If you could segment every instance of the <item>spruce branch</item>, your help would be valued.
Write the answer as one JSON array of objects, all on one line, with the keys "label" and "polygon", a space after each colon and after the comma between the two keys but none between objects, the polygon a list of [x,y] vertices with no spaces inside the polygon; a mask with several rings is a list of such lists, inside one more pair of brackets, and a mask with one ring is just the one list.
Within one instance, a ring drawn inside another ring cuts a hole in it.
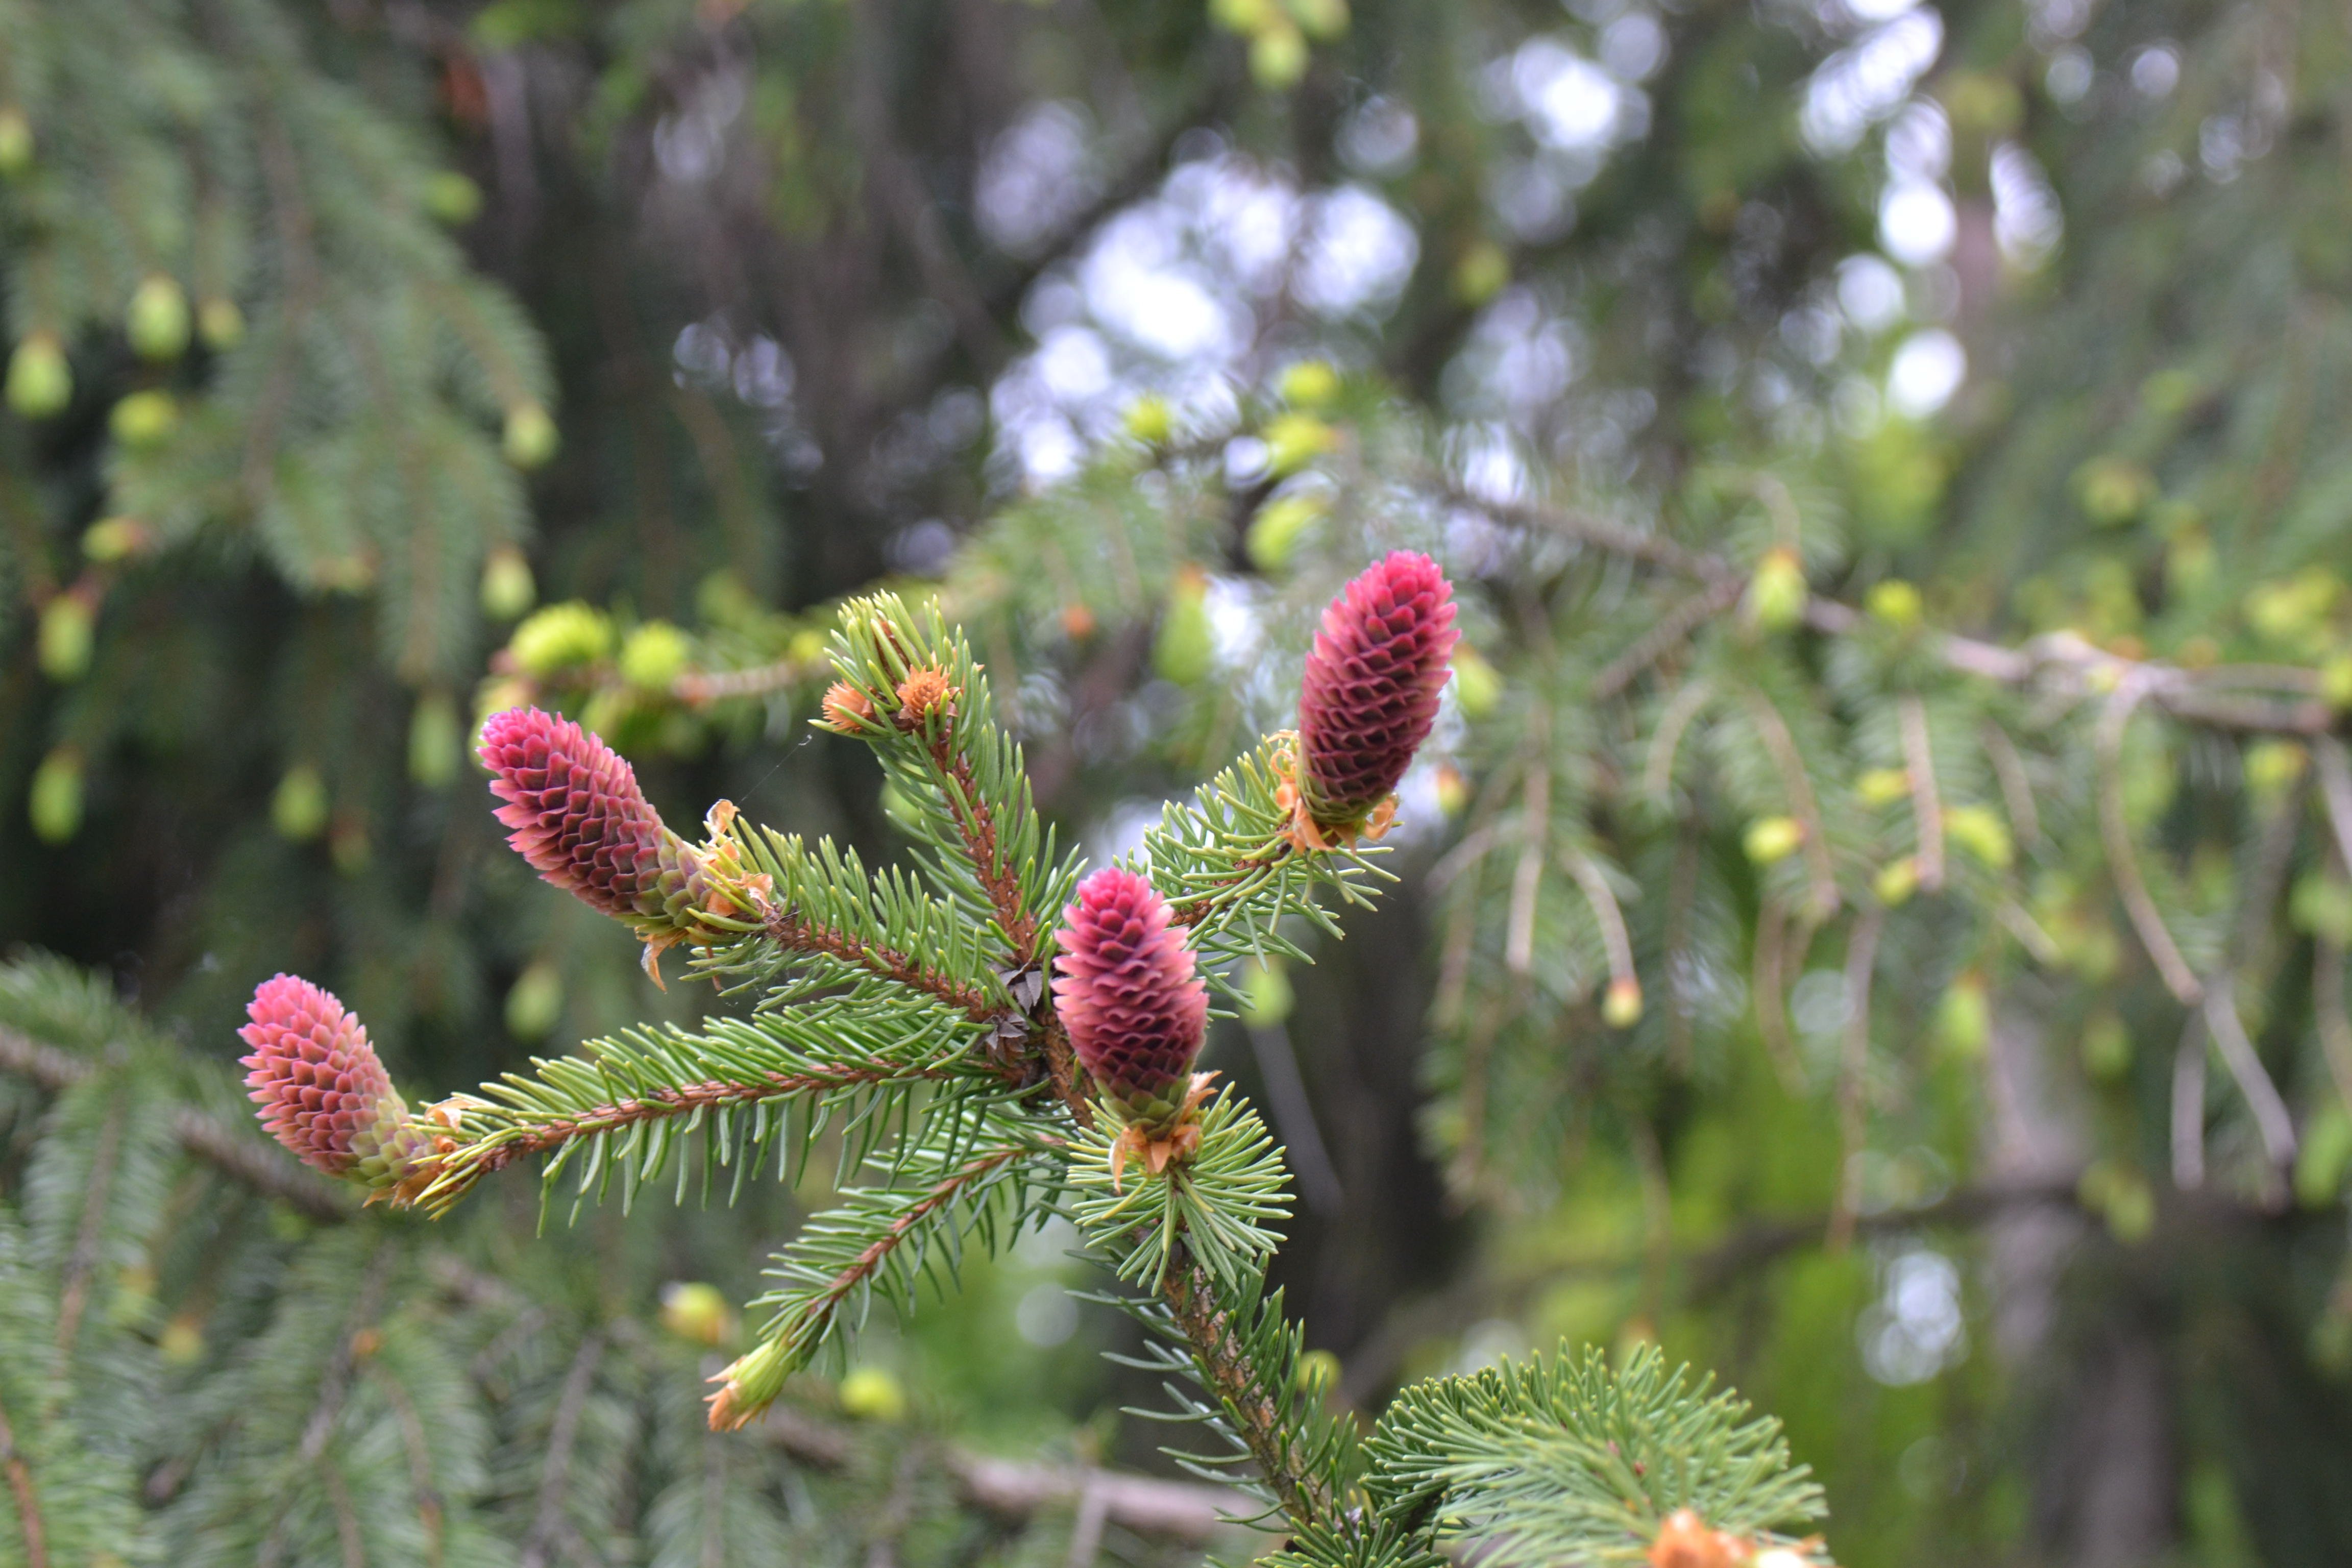
[{"label": "spruce branch", "polygon": [[[642,1029],[585,1046],[581,1056],[534,1060],[531,1074],[509,1073],[475,1094],[455,1095],[427,1113],[426,1121],[447,1130],[418,1202],[438,1215],[484,1176],[527,1154],[552,1154],[542,1178],[550,1187],[576,1161],[583,1196],[619,1175],[626,1196],[660,1175],[673,1152],[707,1129],[702,1166],[706,1183],[716,1165],[734,1164],[737,1184],[772,1143],[781,1142],[787,1164],[804,1154],[814,1133],[835,1120],[856,1131],[856,1159],[888,1125],[908,1121],[918,1091],[932,1087],[1003,1085],[1002,1068],[971,1036],[970,1024],[921,1000],[856,994],[809,999],[747,1018],[709,1020],[702,1032]],[[677,1177],[682,1194],[691,1166],[681,1162]]]},{"label": "spruce branch", "polygon": [[1367,1445],[1366,1490],[1385,1516],[1421,1521],[1445,1541],[1475,1545],[1481,1561],[1509,1568],[1568,1562],[1641,1563],[1669,1516],[1687,1508],[1712,1528],[1761,1542],[1798,1545],[1779,1530],[1819,1518],[1822,1495],[1804,1467],[1792,1465],[1777,1420],[1750,1417],[1748,1404],[1683,1368],[1670,1370],[1656,1345],[1642,1345],[1616,1370],[1596,1348],[1408,1385],[1384,1412]]}]

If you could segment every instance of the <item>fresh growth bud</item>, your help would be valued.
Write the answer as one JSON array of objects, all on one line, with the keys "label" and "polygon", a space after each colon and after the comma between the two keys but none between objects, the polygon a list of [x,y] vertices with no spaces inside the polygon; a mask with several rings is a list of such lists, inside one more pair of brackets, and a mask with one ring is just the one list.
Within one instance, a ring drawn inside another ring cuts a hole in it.
[{"label": "fresh growth bud", "polygon": [[582,601],[567,601],[537,611],[517,627],[508,646],[517,667],[531,678],[544,679],[572,668],[597,662],[610,656],[614,645],[612,622],[602,612]]},{"label": "fresh growth bud", "polygon": [[141,449],[154,447],[168,437],[178,426],[179,411],[176,400],[167,392],[150,389],[131,394],[116,403],[110,414],[110,428],[116,440],[127,448]]},{"label": "fresh growth bud", "polygon": [[1684,1508],[1666,1517],[1644,1558],[1651,1568],[1748,1568],[1753,1551],[1746,1540],[1709,1528],[1695,1511]]},{"label": "fresh growth bud", "polygon": [[502,440],[503,452],[509,462],[518,468],[529,470],[542,467],[555,456],[560,445],[560,433],[547,410],[536,402],[522,402],[507,410]]},{"label": "fresh growth bud", "polygon": [[1769,866],[1786,858],[1801,846],[1805,837],[1804,826],[1792,816],[1776,816],[1759,819],[1749,825],[1743,837],[1745,854],[1757,866]]},{"label": "fresh growth bud", "polygon": [[665,1285],[660,1291],[659,1320],[667,1331],[690,1342],[715,1347],[730,1337],[733,1329],[731,1306],[726,1296],[714,1285],[698,1281],[674,1281]]},{"label": "fresh growth bud", "polygon": [[1277,1026],[1289,1017],[1295,1006],[1295,993],[1281,958],[1271,955],[1244,963],[1240,971],[1243,1000],[1239,1014],[1244,1023],[1254,1027]]},{"label": "fresh growth bud", "polygon": [[1327,405],[1338,396],[1341,388],[1341,380],[1338,370],[1327,361],[1309,360],[1294,363],[1283,372],[1278,383],[1278,394],[1287,403],[1305,409],[1318,409]]},{"label": "fresh growth bud", "polygon": [[1248,60],[1253,78],[1262,89],[1277,91],[1291,88],[1303,77],[1309,58],[1305,35],[1286,17],[1279,17],[1255,34],[1251,40]]},{"label": "fresh growth bud", "polygon": [[564,985],[560,969],[551,958],[541,957],[522,970],[509,993],[504,1007],[505,1020],[509,1032],[521,1040],[538,1040],[549,1035],[561,1016],[564,1001]]},{"label": "fresh growth bud", "polygon": [[1490,716],[1501,701],[1504,689],[1504,677],[1473,647],[1465,643],[1457,646],[1453,656],[1455,694],[1464,717],[1474,721]]},{"label": "fresh growth bud", "polygon": [[509,844],[549,882],[656,942],[690,929],[691,914],[706,889],[699,855],[665,826],[638,786],[630,764],[596,736],[573,722],[531,707],[496,713],[483,728],[478,755],[492,773],[491,791],[501,802],[497,817],[510,829]]},{"label": "fresh growth bud", "polygon": [[407,1108],[394,1088],[360,1021],[331,994],[299,977],[280,973],[258,987],[247,1009],[250,1022],[238,1032],[252,1053],[242,1058],[248,1091],[267,1131],[306,1163],[331,1176],[352,1179],[380,1192],[419,1175],[419,1160],[430,1152],[429,1135],[411,1123]]},{"label": "fresh growth bud", "polygon": [[1328,511],[1328,499],[1317,491],[1289,493],[1274,499],[1259,509],[1248,528],[1244,543],[1249,559],[1260,571],[1270,573],[1280,571],[1290,563],[1304,534]]},{"label": "fresh growth bud", "polygon": [[1348,0],[1286,0],[1286,8],[1308,36],[1318,40],[1329,41],[1344,35],[1349,26],[1349,14]]},{"label": "fresh growth bud", "polygon": [[1153,650],[1154,669],[1161,678],[1181,686],[1195,685],[1209,674],[1213,663],[1213,632],[1206,604],[1207,578],[1196,569],[1188,567],[1179,574],[1164,607]]},{"label": "fresh growth bud", "polygon": [[884,1368],[866,1366],[851,1371],[839,1384],[838,1397],[844,1413],[856,1418],[892,1423],[904,1419],[908,1403],[899,1381]]},{"label": "fresh growth bud", "polygon": [[45,418],[61,412],[70,401],[73,388],[72,372],[60,339],[55,331],[37,331],[26,334],[10,358],[5,394],[11,410],[27,418]]},{"label": "fresh growth bud", "polygon": [[1809,595],[1801,562],[1796,551],[1782,545],[1766,552],[1756,567],[1747,596],[1747,613],[1751,624],[1768,632],[1784,631],[1796,626],[1801,619]]},{"label": "fresh growth bud", "polygon": [[628,685],[647,692],[667,692],[674,681],[686,670],[692,657],[692,643],[685,632],[670,622],[652,619],[634,628],[623,642],[617,663],[620,675]]},{"label": "fresh growth bud", "polygon": [[1325,421],[1307,413],[1286,413],[1268,422],[1262,436],[1267,450],[1267,471],[1276,479],[1285,478],[1310,465],[1315,459],[1337,448],[1340,441],[1338,432]]},{"label": "fresh growth bud", "polygon": [[1055,1002],[1078,1059],[1109,1100],[1152,1139],[1171,1135],[1181,1118],[1206,1024],[1208,995],[1180,929],[1172,926],[1170,908],[1143,876],[1112,866],[1085,878],[1058,932]]},{"label": "fresh growth bud", "polygon": [[328,790],[316,766],[301,762],[288,769],[272,796],[271,810],[272,824],[282,838],[298,843],[314,840],[324,831],[331,809]]},{"label": "fresh growth bud", "polygon": [[191,337],[192,322],[188,300],[177,281],[161,273],[148,275],[134,292],[125,315],[126,335],[133,350],[142,358],[157,362],[173,360],[185,351]]},{"label": "fresh growth bud", "polygon": [[859,734],[872,719],[875,711],[872,702],[860,689],[845,681],[836,681],[828,689],[822,701],[823,719],[815,721],[842,734]]},{"label": "fresh growth bud", "polygon": [[1300,697],[1296,786],[1307,815],[1318,827],[1353,832],[1395,789],[1434,722],[1458,635],[1451,585],[1433,561],[1418,553],[1397,551],[1358,575],[1327,608],[1307,660]]},{"label": "fresh growth bud", "polygon": [[1480,239],[1468,247],[1455,263],[1450,283],[1455,300],[1466,306],[1480,306],[1500,292],[1510,280],[1512,269],[1509,255],[1493,240]]},{"label": "fresh growth bud", "polygon": [[60,684],[77,680],[89,670],[93,652],[96,612],[89,596],[78,589],[68,589],[51,597],[42,607],[37,636],[38,660],[44,674]]},{"label": "fresh growth bud", "polygon": [[1919,868],[1915,858],[1905,857],[1889,863],[1878,871],[1874,879],[1874,890],[1878,899],[1889,908],[1898,907],[1907,901],[1918,889],[1920,879]]},{"label": "fresh growth bud", "polygon": [[1979,805],[1961,805],[1947,807],[1942,820],[1946,837],[1993,869],[2007,869],[2014,858],[2013,840],[2006,823],[1991,808]]},{"label": "fresh growth bud", "polygon": [[430,788],[443,787],[454,780],[461,767],[462,745],[458,715],[453,700],[446,692],[430,691],[420,695],[412,711],[407,760],[409,777],[418,784]]},{"label": "fresh growth bud", "polygon": [[79,749],[71,745],[62,745],[50,752],[36,770],[30,786],[27,808],[28,819],[36,834],[43,842],[54,845],[68,842],[78,833],[84,813],[84,762]]},{"label": "fresh growth bud", "polygon": [[1128,409],[1124,421],[1126,432],[1129,437],[1147,446],[1157,447],[1165,445],[1173,434],[1173,411],[1167,400],[1158,395],[1147,394],[1138,398]]},{"label": "fresh growth bud", "polygon": [[83,533],[82,547],[85,557],[97,564],[112,564],[130,560],[154,549],[159,542],[156,532],[143,519],[130,515],[114,515],[94,523]]},{"label": "fresh growth bud", "polygon": [[1866,606],[1874,616],[1896,630],[1906,631],[1916,628],[1924,617],[1924,601],[1916,586],[1903,579],[1888,579],[1872,586],[1866,599]]},{"label": "fresh growth bud", "polygon": [[452,227],[462,226],[478,216],[483,205],[483,195],[478,184],[462,173],[444,170],[436,172],[427,178],[422,193],[423,206],[436,220]]},{"label": "fresh growth bud", "polygon": [[20,109],[13,107],[0,109],[0,177],[13,177],[31,167],[36,149],[34,133],[28,120]]},{"label": "fresh growth bud", "polygon": [[1855,794],[1861,804],[1873,808],[1881,808],[1907,797],[1911,792],[1910,778],[1907,770],[1897,768],[1876,768],[1864,771],[1855,781]]},{"label": "fresh growth bud", "polygon": [[1629,975],[1612,980],[1605,992],[1601,1008],[1602,1020],[1614,1029],[1630,1028],[1641,1019],[1643,1010],[1643,994],[1638,980]]},{"label": "fresh growth bud", "polygon": [[790,1354],[781,1342],[772,1341],[761,1344],[738,1359],[710,1380],[721,1385],[709,1398],[709,1426],[715,1431],[737,1430],[767,1408],[782,1392],[792,1365]]},{"label": "fresh growth bud", "polygon": [[480,603],[484,613],[493,620],[510,621],[527,613],[536,601],[536,583],[528,560],[520,550],[509,544],[494,550],[486,558],[480,583]]},{"label": "fresh growth bud", "polygon": [[952,719],[956,714],[956,704],[961,695],[961,689],[950,682],[944,670],[926,666],[910,671],[896,690],[900,704],[895,719],[899,729],[908,731],[919,729],[933,718]]},{"label": "fresh growth bud", "polygon": [[200,305],[197,313],[197,332],[206,347],[216,352],[226,352],[241,342],[245,332],[245,321],[240,309],[233,300],[221,296],[205,299]]}]

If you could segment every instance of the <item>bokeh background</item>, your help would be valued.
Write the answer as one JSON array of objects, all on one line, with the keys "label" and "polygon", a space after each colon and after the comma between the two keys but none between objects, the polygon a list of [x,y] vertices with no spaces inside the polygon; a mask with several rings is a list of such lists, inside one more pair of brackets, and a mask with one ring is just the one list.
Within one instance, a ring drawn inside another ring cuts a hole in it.
[{"label": "bokeh background", "polygon": [[465,738],[489,704],[560,703],[621,743],[674,824],[723,796],[773,826],[903,854],[871,762],[810,730],[830,604],[885,580],[966,620],[1059,827],[1104,858],[1286,712],[1316,608],[1378,549],[1433,549],[1462,585],[1471,652],[1391,840],[1390,896],[1305,964],[1262,972],[1208,1050],[1280,1127],[1302,1198],[1277,1273],[1346,1400],[1370,1413],[1401,1380],[1570,1342],[1661,1341],[1778,1414],[1828,1489],[1841,1563],[2313,1566],[2352,1560],[2352,1278],[2345,1270],[2352,779],[2334,733],[2351,694],[2352,24],[2337,7],[2250,0],[15,0],[0,5],[0,289],[11,356],[0,423],[0,934],[8,1274],[0,1410],[47,1464],[48,1561],[935,1563],[1187,1560],[1200,1543],[1088,1521],[1074,1494],[994,1513],[972,1501],[971,1454],[1167,1476],[1143,1382],[1100,1357],[1128,1332],[1063,1231],[1033,1234],[803,1388],[783,1436],[702,1436],[694,1384],[827,1172],[725,1203],[539,1215],[522,1171],[443,1229],[343,1216],[185,1166],[175,1116],[241,1114],[225,1072],[252,985],[299,970],[354,1005],[404,1086],[436,1095],[646,1018],[694,1018],[708,991],[646,983],[625,934],[539,885],[502,844]]}]

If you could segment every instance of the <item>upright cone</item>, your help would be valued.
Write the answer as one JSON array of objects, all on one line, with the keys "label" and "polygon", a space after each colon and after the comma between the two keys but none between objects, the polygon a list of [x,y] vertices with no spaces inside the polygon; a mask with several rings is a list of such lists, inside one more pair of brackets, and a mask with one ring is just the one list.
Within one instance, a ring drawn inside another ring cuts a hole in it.
[{"label": "upright cone", "polygon": [[1391,795],[1433,727],[1458,634],[1450,584],[1428,556],[1397,551],[1351,581],[1326,610],[1308,658],[1300,698],[1297,786],[1304,813],[1325,837],[1353,835]]},{"label": "upright cone", "polygon": [[656,942],[691,930],[691,914],[707,891],[699,853],[668,828],[639,788],[630,765],[597,736],[572,721],[534,708],[520,708],[495,714],[483,726],[478,754],[493,776],[490,790],[503,804],[495,814],[510,830],[509,844],[549,882]]},{"label": "upright cone", "polygon": [[411,1124],[408,1109],[393,1086],[361,1023],[332,994],[299,977],[280,973],[259,986],[248,1006],[249,1023],[238,1032],[251,1051],[240,1063],[248,1069],[246,1083],[266,1131],[306,1163],[331,1176],[353,1180],[379,1192],[392,1191],[420,1173],[419,1159],[429,1152],[429,1135]]},{"label": "upright cone", "polygon": [[1192,1084],[1192,1068],[1205,1033],[1208,995],[1180,929],[1172,927],[1170,908],[1144,878],[1114,866],[1094,872],[1081,882],[1058,937],[1055,1001],[1076,1057],[1108,1098],[1150,1139],[1166,1138],[1181,1120]]}]

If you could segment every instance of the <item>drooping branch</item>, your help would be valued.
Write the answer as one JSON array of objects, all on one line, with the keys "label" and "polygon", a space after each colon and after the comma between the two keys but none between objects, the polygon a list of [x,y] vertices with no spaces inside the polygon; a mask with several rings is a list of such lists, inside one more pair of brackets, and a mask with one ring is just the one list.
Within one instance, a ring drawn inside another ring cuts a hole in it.
[{"label": "drooping branch", "polygon": [[[343,1190],[275,1155],[253,1138],[233,1131],[198,1110],[183,1106],[173,1112],[174,1138],[191,1154],[268,1196],[285,1203],[313,1219],[333,1224],[351,1218],[356,1206],[343,1197]],[[95,1064],[0,1026],[0,1070],[29,1079],[52,1092],[63,1091],[99,1069]]]}]

